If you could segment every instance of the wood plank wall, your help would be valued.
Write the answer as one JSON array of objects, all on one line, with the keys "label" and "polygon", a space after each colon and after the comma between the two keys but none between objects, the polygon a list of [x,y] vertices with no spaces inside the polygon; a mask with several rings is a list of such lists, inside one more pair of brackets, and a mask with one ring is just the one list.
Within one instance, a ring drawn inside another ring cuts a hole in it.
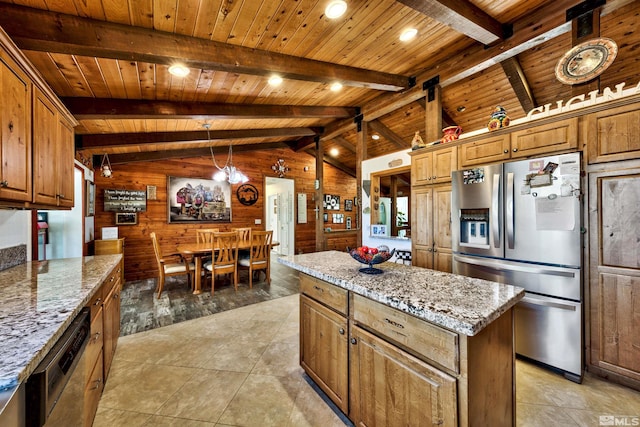
[{"label": "wood plank wall", "polygon": [[[315,159],[305,153],[297,153],[287,149],[233,153],[234,164],[250,178],[250,182],[258,189],[259,199],[253,206],[244,206],[238,200],[235,193],[239,185],[232,185],[232,223],[168,223],[167,190],[167,176],[202,178],[210,178],[215,171],[210,157],[187,158],[163,161],[134,163],[123,165],[113,165],[113,176],[109,179],[102,177],[97,170],[95,175],[96,189],[95,238],[100,240],[102,227],[115,227],[115,213],[104,211],[104,189],[146,190],[147,185],[157,186],[157,200],[147,200],[147,210],[138,214],[137,225],[118,225],[119,237],[125,237],[125,280],[139,280],[158,276],[149,233],[154,231],[158,234],[163,252],[174,252],[177,245],[195,240],[195,229],[213,227],[227,230],[233,227],[251,227],[255,229],[264,229],[264,177],[278,177],[271,167],[279,158],[283,158],[290,169],[285,178],[294,179],[295,193],[307,193],[307,224],[295,224],[295,250],[297,254],[315,251],[315,204],[314,199]],[[331,166],[324,165],[326,193],[341,195],[341,200],[355,197],[356,185],[354,178]],[[226,155],[215,159],[220,163],[226,161]],[[261,219],[262,225],[255,225],[255,219]],[[344,202],[339,212],[344,213]]]}]

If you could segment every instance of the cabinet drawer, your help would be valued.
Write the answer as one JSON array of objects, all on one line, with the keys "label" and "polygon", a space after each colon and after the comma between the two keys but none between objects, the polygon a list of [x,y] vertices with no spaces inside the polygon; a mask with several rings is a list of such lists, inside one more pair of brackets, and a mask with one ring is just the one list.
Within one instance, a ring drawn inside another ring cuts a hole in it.
[{"label": "cabinet drawer", "polygon": [[115,286],[118,285],[119,287],[120,271],[120,264],[112,270],[107,279],[103,282],[102,291],[102,295],[103,301],[106,301],[108,297],[112,292]]},{"label": "cabinet drawer", "polygon": [[102,305],[104,301],[103,296],[102,286],[95,294],[87,305],[90,310],[91,323],[99,314],[102,318]]},{"label": "cabinet drawer", "polygon": [[459,362],[458,335],[426,322],[400,311],[353,293],[353,319],[359,324],[390,339],[416,354],[436,363],[445,368],[457,373],[459,372]]},{"label": "cabinet drawer", "polygon": [[91,374],[88,378],[85,388],[84,399],[84,426],[91,426],[93,422],[102,393],[104,387],[103,374],[103,363],[102,356],[101,353],[93,369]]},{"label": "cabinet drawer", "polygon": [[331,284],[304,274],[300,274],[300,291],[308,296],[345,315],[347,314],[348,291]]},{"label": "cabinet drawer", "polygon": [[103,346],[103,319],[102,310],[101,308],[99,315],[94,318],[91,322],[91,332],[85,351],[85,355],[87,360],[86,365],[87,371],[86,373],[88,378],[90,375],[97,360],[102,352]]}]

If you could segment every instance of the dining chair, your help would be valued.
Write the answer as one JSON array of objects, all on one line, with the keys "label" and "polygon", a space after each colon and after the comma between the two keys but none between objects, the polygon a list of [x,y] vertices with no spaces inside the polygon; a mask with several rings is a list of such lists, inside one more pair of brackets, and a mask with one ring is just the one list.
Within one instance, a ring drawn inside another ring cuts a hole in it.
[{"label": "dining chair", "polygon": [[245,258],[249,256],[249,245],[251,238],[251,231],[252,231],[251,227],[243,227],[241,228],[234,228],[230,229],[237,232],[239,236],[239,244],[238,242],[239,247],[244,247],[244,249],[239,249],[239,258]]},{"label": "dining chair", "polygon": [[157,236],[155,232],[151,232],[150,236],[152,240],[155,255],[159,273],[157,288],[157,298],[160,298],[165,282],[165,277],[170,276],[187,275],[187,283],[193,288],[194,280],[195,265],[191,262],[187,262],[180,254],[163,254],[160,247]]},{"label": "dining chair", "polygon": [[213,241],[213,234],[220,231],[219,230],[218,228],[211,228],[209,229],[197,229],[196,232],[197,243],[212,243]]},{"label": "dining chair", "polygon": [[214,240],[212,244],[212,258],[210,262],[205,263],[204,268],[211,275],[211,293],[213,296],[215,285],[215,276],[219,274],[226,274],[231,273],[233,277],[234,288],[237,292],[237,284],[238,278],[237,269],[238,245],[239,237],[237,232],[222,232],[214,233]]},{"label": "dining chair", "polygon": [[273,231],[259,231],[253,230],[251,233],[251,245],[249,258],[240,258],[238,261],[238,268],[248,270],[250,288],[252,288],[253,273],[256,271],[264,270],[267,283],[270,285],[270,256]]}]

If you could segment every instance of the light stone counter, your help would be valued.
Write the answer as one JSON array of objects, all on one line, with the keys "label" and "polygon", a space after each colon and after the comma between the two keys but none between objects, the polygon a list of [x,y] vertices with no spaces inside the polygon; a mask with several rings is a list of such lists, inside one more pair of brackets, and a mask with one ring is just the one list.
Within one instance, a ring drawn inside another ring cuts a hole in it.
[{"label": "light stone counter", "polygon": [[525,295],[523,288],[417,267],[408,266],[387,262],[373,266],[385,271],[381,274],[372,275],[359,272],[359,269],[367,266],[355,261],[347,252],[328,251],[316,253],[279,257],[278,262],[312,276],[438,325],[468,336],[473,336],[514,305]]},{"label": "light stone counter", "polygon": [[30,262],[16,266],[0,272],[0,390],[7,390],[26,380],[35,368],[46,355],[83,307],[87,304],[111,271],[121,260],[122,255],[104,255],[78,258]]}]

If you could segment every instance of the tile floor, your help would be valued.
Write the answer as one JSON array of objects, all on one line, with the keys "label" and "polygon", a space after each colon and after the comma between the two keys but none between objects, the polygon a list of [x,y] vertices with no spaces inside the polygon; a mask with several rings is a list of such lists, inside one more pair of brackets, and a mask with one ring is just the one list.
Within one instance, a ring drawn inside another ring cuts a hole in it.
[{"label": "tile floor", "polygon": [[[95,427],[128,426],[342,426],[351,424],[332,410],[307,380],[298,363],[298,295],[291,295],[127,336],[120,338],[112,368],[94,423]],[[517,426],[600,426],[600,416],[640,416],[640,393],[602,380],[587,373],[582,385],[575,384],[554,373],[523,361],[516,363]]]}]

